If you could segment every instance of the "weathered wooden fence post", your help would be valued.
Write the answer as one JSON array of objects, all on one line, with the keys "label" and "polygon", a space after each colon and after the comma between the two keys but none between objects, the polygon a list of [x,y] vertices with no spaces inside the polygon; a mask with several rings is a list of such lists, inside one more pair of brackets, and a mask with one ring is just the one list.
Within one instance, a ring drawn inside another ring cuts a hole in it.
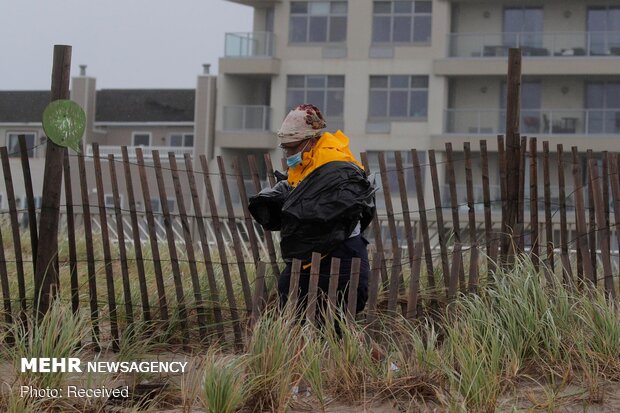
[{"label": "weathered wooden fence post", "polygon": [[566,203],[565,184],[563,144],[557,144],[558,180],[559,195],[560,209],[560,254],[563,271],[563,275],[562,279],[565,285],[570,285],[573,281],[573,277],[571,265],[569,258],[568,240]]},{"label": "weathered wooden fence post", "polygon": [[539,242],[538,197],[538,185],[537,156],[537,138],[530,138],[530,218],[531,227],[530,234],[531,251],[530,255],[536,272],[538,272],[540,264],[539,251]]},{"label": "weathered wooden fence post", "polygon": [[[575,215],[577,234],[577,245],[578,251],[581,255],[582,267],[583,273],[579,269],[579,261],[578,264],[578,271],[577,275],[580,282],[588,281],[593,282],[594,275],[592,271],[591,257],[588,244],[586,222],[585,205],[583,192],[584,186],[579,160],[578,148],[574,145],[572,148],[573,161],[572,170],[574,187],[575,207]],[[583,278],[585,273],[585,281]]]},{"label": "weathered wooden fence post", "polygon": [[481,167],[483,194],[485,230],[485,236],[487,271],[489,278],[491,273],[495,272],[495,258],[496,253],[492,251],[491,247],[492,243],[492,234],[493,230],[491,206],[491,198],[490,191],[487,144],[486,140],[481,140],[480,145]]},{"label": "weathered wooden fence post", "polygon": [[446,235],[444,227],[443,214],[440,189],[439,185],[438,168],[434,150],[428,150],[429,159],[429,163],[434,200],[438,235],[440,249],[441,263],[446,295],[448,293],[450,280],[449,276],[450,272],[449,266]]},{"label": "weathered wooden fence post", "polygon": [[104,265],[106,276],[106,283],[108,296],[109,314],[113,349],[118,351],[119,332],[117,320],[117,309],[114,282],[114,276],[112,266],[112,261],[107,218],[107,213],[105,201],[102,174],[101,161],[98,143],[93,143],[92,147],[93,151],[93,164],[95,173],[95,177],[101,229],[101,238],[103,250],[104,261]]},{"label": "weathered wooden fence post", "polygon": [[470,142],[465,142],[464,145],[466,184],[469,228],[469,241],[470,263],[469,271],[468,275],[469,279],[468,290],[473,293],[477,292],[478,278],[478,246],[477,233],[474,204],[474,193],[471,154]]},{"label": "weathered wooden fence post", "polygon": [[27,145],[25,133],[19,136],[20,155],[22,167],[28,212],[30,237],[31,237],[31,248],[33,255],[33,269],[36,268],[36,258],[35,253],[38,248],[38,235],[37,231],[36,208],[34,197]]},{"label": "weathered wooden fence post", "polygon": [[[19,225],[13,185],[12,176],[7,149],[5,146],[0,149],[0,158],[2,162],[2,168],[3,172],[9,212],[15,260],[15,269],[17,277],[19,297],[21,303],[22,317],[26,315],[26,299],[25,278]],[[5,266],[6,264],[3,251],[1,258]],[[36,220],[30,222],[30,226],[36,226]],[[8,290],[8,280],[6,293],[10,299],[10,294]],[[10,310],[10,300],[9,303],[9,312]],[[35,250],[32,251],[34,255]]]},{"label": "weathered wooden fence post", "polygon": [[[506,125],[506,153],[507,175],[507,198],[506,215],[502,228],[504,235],[501,241],[501,246],[502,256],[506,257],[510,247],[511,242],[515,241],[505,235],[509,232],[514,232],[517,221],[518,213],[519,181],[520,143],[519,139],[520,105],[521,63],[521,50],[516,48],[511,48],[509,51],[507,84]],[[511,262],[511,256],[506,261]]]},{"label": "weathered wooden fence post", "polygon": [[[34,299],[39,313],[44,313],[48,310],[51,299],[56,296],[58,290],[59,276],[55,262],[58,252],[58,226],[64,155],[64,148],[47,139],[46,158],[44,170],[41,215],[39,226],[39,241],[36,253],[35,284]],[[71,61],[71,46],[61,45],[55,45],[54,50],[51,92],[51,100],[68,99]]]},{"label": "weathered wooden fence post", "polygon": [[[412,148],[411,153],[416,189],[418,204],[419,225],[422,232],[423,246],[424,250],[428,284],[430,289],[435,290],[435,280],[434,271],[433,254],[430,243],[426,206],[424,196],[424,181],[417,151]],[[437,306],[436,294],[435,293],[431,299],[431,305]],[[410,254],[410,258],[416,254],[414,249],[414,255]],[[407,196],[404,197],[406,200]]]},{"label": "weathered wooden fence post", "polygon": [[[611,262],[609,239],[609,227],[605,225],[606,221],[605,214],[605,207],[601,185],[599,175],[597,159],[588,159],[588,165],[590,178],[589,182],[592,194],[596,218],[596,225],[599,230],[598,235],[602,259],[604,288],[607,297],[615,302],[616,294],[613,277]],[[593,282],[596,287],[596,274],[593,270]],[[596,248],[595,244],[592,248]]]},{"label": "weathered wooden fence post", "polygon": [[550,171],[549,158],[549,141],[543,141],[543,164],[544,186],[544,201],[545,223],[546,260],[546,268],[545,272],[549,280],[552,280],[552,276],[555,272],[554,247],[553,234],[553,229],[551,205]]}]

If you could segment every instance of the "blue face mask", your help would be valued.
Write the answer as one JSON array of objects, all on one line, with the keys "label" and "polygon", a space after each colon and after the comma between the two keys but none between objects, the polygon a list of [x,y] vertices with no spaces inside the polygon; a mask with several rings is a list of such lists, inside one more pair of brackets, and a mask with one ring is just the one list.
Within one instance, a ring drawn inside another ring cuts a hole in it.
[{"label": "blue face mask", "polygon": [[303,153],[307,146],[308,142],[306,142],[303,149],[299,152],[291,156],[286,158],[287,164],[288,167],[291,168],[295,167],[301,163],[303,158]]},{"label": "blue face mask", "polygon": [[302,152],[299,152],[289,157],[287,157],[286,162],[287,160],[287,165],[290,169],[298,165],[302,162]]}]

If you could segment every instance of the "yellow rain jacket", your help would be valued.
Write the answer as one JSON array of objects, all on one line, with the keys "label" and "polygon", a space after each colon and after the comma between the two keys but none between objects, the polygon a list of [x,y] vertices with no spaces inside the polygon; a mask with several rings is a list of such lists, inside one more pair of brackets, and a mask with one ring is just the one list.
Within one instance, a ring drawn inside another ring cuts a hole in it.
[{"label": "yellow rain jacket", "polygon": [[349,150],[349,140],[341,131],[334,133],[324,133],[312,149],[304,154],[301,163],[288,171],[288,182],[282,181],[272,188],[267,188],[251,198],[248,207],[253,217],[266,229],[280,231],[281,239],[280,243],[282,258],[287,259],[298,258],[309,262],[313,251],[324,255],[332,252],[347,239],[354,229],[359,223],[361,232],[367,227],[375,213],[375,185],[366,175],[362,167]]},{"label": "yellow rain jacket", "polygon": [[328,132],[323,133],[315,146],[309,151],[303,154],[302,162],[298,165],[288,170],[288,182],[292,187],[296,187],[301,181],[316,169],[329,162],[338,161],[351,162],[363,169],[363,167],[354,157],[349,148],[349,138],[339,130],[333,134]]}]

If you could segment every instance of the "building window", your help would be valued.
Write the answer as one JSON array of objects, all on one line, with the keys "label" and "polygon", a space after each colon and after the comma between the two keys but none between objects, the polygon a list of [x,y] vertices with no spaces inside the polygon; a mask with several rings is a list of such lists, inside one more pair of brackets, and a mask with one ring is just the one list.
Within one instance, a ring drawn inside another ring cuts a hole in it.
[{"label": "building window", "polygon": [[527,48],[542,48],[543,44],[543,8],[528,8],[524,7],[512,8],[504,8],[503,35],[503,45],[507,47],[519,47],[525,49],[523,54],[531,54]]},{"label": "building window", "polygon": [[171,134],[170,137],[170,146],[175,147],[193,147],[194,143],[194,135],[192,134],[182,134],[178,133],[180,134]]},{"label": "building window", "polygon": [[589,49],[591,55],[620,55],[620,6],[599,6],[588,8],[587,17],[587,26],[589,41]]},{"label": "building window", "polygon": [[[160,198],[151,198],[151,207],[152,211],[155,215],[164,213],[161,205]],[[167,200],[168,211],[171,215],[174,211],[175,207],[175,198],[168,197]]]},{"label": "building window", "polygon": [[348,6],[346,1],[293,1],[291,4],[290,17],[289,40],[292,43],[313,43],[342,42],[346,42],[347,20],[347,12]]},{"label": "building window", "polygon": [[[551,125],[550,122],[554,119],[549,119],[549,116],[541,110],[542,94],[542,86],[540,81],[532,80],[524,80],[521,85],[520,100],[520,129],[522,133],[551,133],[555,130],[556,132],[560,131],[561,125],[557,124]],[[500,112],[499,125],[500,131],[505,131],[506,120],[507,86],[505,81],[502,81],[500,92]],[[574,133],[574,129],[573,131],[569,133]]]},{"label": "building window", "polygon": [[140,146],[147,147],[151,145],[151,133],[145,132],[134,132],[132,136],[132,140],[133,146]]},{"label": "building window", "polygon": [[265,31],[268,32],[273,33],[274,31],[274,24],[275,12],[274,7],[270,7],[265,9]]},{"label": "building window", "polygon": [[[104,197],[104,204],[105,208],[109,208],[111,209],[115,208],[114,198],[114,194],[105,194]],[[123,194],[119,194],[119,203],[121,210],[123,207]]]},{"label": "building window", "polygon": [[616,134],[620,133],[620,82],[586,82],[586,127],[587,133],[594,134],[598,133],[611,134]]},{"label": "building window", "polygon": [[431,39],[431,27],[432,5],[432,1],[373,1],[373,31],[372,37],[373,43],[430,43]]},{"label": "building window", "polygon": [[300,104],[307,103],[317,106],[324,114],[328,128],[331,130],[341,129],[341,124],[343,119],[344,107],[344,89],[345,77],[332,75],[289,75],[287,78],[287,107],[290,111]]},{"label": "building window", "polygon": [[21,151],[20,153],[19,138],[20,135],[25,135],[27,150],[29,157],[34,157],[35,151],[36,133],[30,132],[25,133],[21,132],[8,132],[7,135],[7,147],[8,153],[10,157],[20,157]]},{"label": "building window", "polygon": [[391,76],[370,76],[369,119],[374,120],[396,120],[400,119],[407,120],[426,120],[427,116],[428,98],[428,76],[391,75]]}]

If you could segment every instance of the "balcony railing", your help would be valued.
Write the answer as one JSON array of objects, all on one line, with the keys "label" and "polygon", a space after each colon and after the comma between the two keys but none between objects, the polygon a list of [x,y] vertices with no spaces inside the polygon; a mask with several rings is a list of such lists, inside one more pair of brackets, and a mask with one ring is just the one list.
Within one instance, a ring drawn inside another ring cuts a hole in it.
[{"label": "balcony railing", "polygon": [[[168,159],[168,153],[172,152],[179,156],[189,154],[193,155],[194,151],[194,147],[186,147],[154,146],[127,146],[129,159],[136,159],[136,149],[141,147],[144,159],[152,159],[152,151],[159,151],[162,162]],[[122,155],[121,146],[112,145],[108,146],[103,146],[99,146],[100,157],[106,157],[111,154],[115,156],[115,158],[121,159]],[[88,145],[86,149],[86,156],[93,156],[92,146]]]},{"label": "balcony railing", "polygon": [[257,105],[237,105],[235,106],[225,106],[223,113],[224,120],[223,125],[223,130],[228,131],[266,131],[270,130],[270,125],[271,109],[269,106]]},{"label": "balcony railing", "polygon": [[597,32],[591,31],[589,32],[549,32],[507,33],[500,32],[490,33],[449,33],[449,57],[502,57],[508,55],[508,49],[514,47],[521,48],[523,56],[554,57],[591,56],[620,56],[620,31],[605,31]]},{"label": "balcony railing", "polygon": [[[467,211],[468,209],[467,189],[466,185],[456,185],[457,197],[456,203],[461,211]],[[489,185],[489,195],[492,209],[501,209],[501,189],[499,185]],[[474,209],[477,211],[484,211],[484,202],[483,187],[480,185],[473,185],[474,194],[473,203]],[[449,185],[442,185],[441,187],[442,205],[447,206],[451,206],[451,197]]]},{"label": "balcony railing", "polygon": [[[620,108],[614,109],[544,109],[534,110],[522,109],[520,115],[520,131],[524,134],[576,134],[585,135],[608,134],[620,134]],[[506,111],[499,109],[446,109],[445,114],[445,133],[480,134],[490,134],[505,133]]]},{"label": "balcony railing", "polygon": [[270,32],[249,32],[245,33],[226,33],[225,38],[225,57],[245,58],[258,57],[272,57],[273,55],[274,34]]},{"label": "balcony railing", "polygon": [[[501,185],[489,185],[489,197],[491,209],[495,211],[501,210],[502,206]],[[455,185],[457,193],[457,205],[460,212],[464,212],[468,211],[467,186],[462,184]],[[473,185],[474,194],[473,205],[475,212],[481,212],[484,210],[484,202],[483,187],[480,185]],[[550,208],[555,213],[560,207],[559,186],[555,185],[550,185]],[[544,182],[539,175],[538,186],[538,200],[536,204],[539,211],[545,210],[544,193]],[[524,188],[524,210],[531,210],[531,205],[529,175],[528,174]],[[441,185],[442,206],[451,206],[450,185]],[[565,201],[565,205],[568,210],[573,210],[575,206],[574,194],[566,192]],[[613,208],[613,200],[610,200],[610,207]]]}]

